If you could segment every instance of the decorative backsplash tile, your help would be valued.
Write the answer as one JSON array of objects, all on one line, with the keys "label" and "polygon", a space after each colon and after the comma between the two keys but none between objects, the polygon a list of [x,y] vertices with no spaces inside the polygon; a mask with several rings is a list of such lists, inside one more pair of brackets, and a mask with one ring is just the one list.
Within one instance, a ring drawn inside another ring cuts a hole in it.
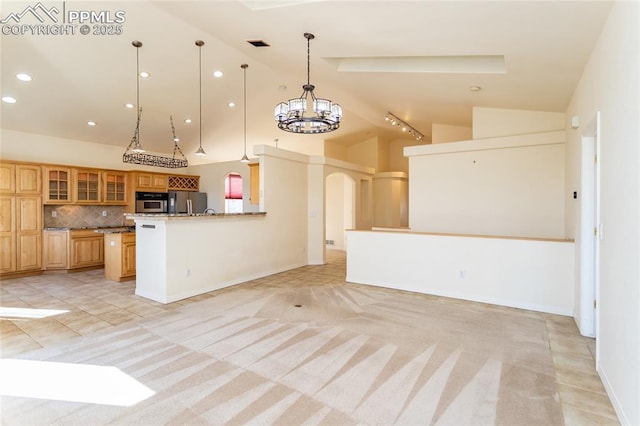
[{"label": "decorative backsplash tile", "polygon": [[[68,205],[44,205],[44,228],[57,227],[115,227],[124,226],[125,220],[123,206],[90,206]],[[106,211],[106,216],[102,214]]]}]

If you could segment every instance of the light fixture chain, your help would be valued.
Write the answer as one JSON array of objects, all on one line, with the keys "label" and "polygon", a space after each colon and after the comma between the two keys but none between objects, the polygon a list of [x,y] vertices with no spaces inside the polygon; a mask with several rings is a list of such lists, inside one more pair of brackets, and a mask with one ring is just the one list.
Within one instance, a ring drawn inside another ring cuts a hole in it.
[{"label": "light fixture chain", "polygon": [[244,95],[243,99],[244,117],[243,123],[244,127],[244,153],[246,156],[246,107],[247,103],[246,98],[246,71],[248,66],[245,63],[243,66],[243,91]]},{"label": "light fixture chain", "polygon": [[307,81],[307,85],[310,85],[310,37],[307,37]]},{"label": "light fixture chain", "polygon": [[201,53],[202,45],[198,46],[199,50],[199,141],[200,149],[202,146],[202,68]]}]

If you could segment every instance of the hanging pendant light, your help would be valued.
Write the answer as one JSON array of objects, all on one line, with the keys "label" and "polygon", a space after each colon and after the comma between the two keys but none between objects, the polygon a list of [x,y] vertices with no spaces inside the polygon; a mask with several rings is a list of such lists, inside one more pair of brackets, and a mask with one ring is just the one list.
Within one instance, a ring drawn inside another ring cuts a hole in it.
[{"label": "hanging pendant light", "polygon": [[202,146],[202,74],[201,53],[201,49],[205,42],[201,40],[198,40],[194,43],[198,46],[199,54],[199,147],[195,154],[196,156],[203,157],[207,155]]},{"label": "hanging pendant light", "polygon": [[[340,105],[332,102],[327,99],[316,98],[314,92],[315,86],[310,83],[310,41],[316,37],[310,33],[304,33],[304,36],[307,40],[307,83],[303,85],[303,94],[298,98],[291,99],[287,102],[282,102],[276,106],[274,116],[279,128],[286,131],[295,133],[312,134],[331,132],[339,128],[342,117],[342,109]],[[307,111],[307,98],[311,98],[313,107],[313,111]]]},{"label": "hanging pendant light", "polygon": [[134,134],[128,147],[125,153],[129,151],[136,153],[141,153],[145,152],[141,145],[139,133],[142,109],[140,105],[139,96],[139,81],[140,77],[139,64],[139,49],[143,46],[142,42],[136,40],[131,43],[136,49],[136,96],[137,118],[136,127],[134,131]]},{"label": "hanging pendant light", "polygon": [[247,164],[250,160],[247,156],[246,149],[246,103],[247,105],[246,98],[246,71],[248,67],[248,64],[242,64],[241,67],[243,70],[243,92],[244,96],[243,99],[244,119],[243,123],[244,131],[244,154],[240,161]]},{"label": "hanging pendant light", "polygon": [[132,44],[136,49],[136,95],[137,119],[133,137],[123,156],[123,162],[128,163],[146,165],[158,167],[175,168],[188,167],[188,162],[178,145],[179,140],[176,136],[172,118],[170,115],[170,122],[173,135],[173,140],[174,148],[172,157],[146,153],[141,144],[140,139],[140,128],[142,108],[140,106],[140,89],[139,50],[143,44],[139,41],[133,41]]}]

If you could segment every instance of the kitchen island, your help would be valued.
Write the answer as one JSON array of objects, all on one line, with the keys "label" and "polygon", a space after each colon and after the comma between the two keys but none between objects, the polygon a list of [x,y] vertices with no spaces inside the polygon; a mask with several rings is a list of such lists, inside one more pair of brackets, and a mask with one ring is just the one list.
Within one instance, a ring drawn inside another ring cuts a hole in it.
[{"label": "kitchen island", "polygon": [[287,265],[276,267],[261,255],[266,217],[266,212],[257,213],[174,214],[126,214],[127,219],[135,220],[136,236],[136,294],[162,303],[169,303],[289,269],[298,265]]}]

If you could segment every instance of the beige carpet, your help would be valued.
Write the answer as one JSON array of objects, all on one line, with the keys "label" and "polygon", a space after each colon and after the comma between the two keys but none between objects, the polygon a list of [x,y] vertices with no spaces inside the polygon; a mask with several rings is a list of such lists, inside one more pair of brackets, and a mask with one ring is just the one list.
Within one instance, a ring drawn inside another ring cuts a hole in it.
[{"label": "beige carpet", "polygon": [[[339,277],[318,274],[313,285],[296,283],[294,279],[282,284],[276,276],[221,291],[218,296],[192,304],[152,319],[129,323],[54,347],[15,356],[5,368],[26,368],[19,385],[28,389],[60,388],[59,400],[12,396],[1,397],[2,425],[69,424],[220,424],[349,425],[353,424],[452,425],[491,424],[518,425],[564,424],[543,317],[536,313],[345,283]],[[136,386],[100,377],[93,382],[85,371],[71,365],[61,380],[59,375],[47,373],[47,366],[67,363],[118,367]],[[137,386],[153,394],[130,406],[108,405],[88,397],[94,387],[107,393],[106,401],[122,396]],[[76,388],[89,402],[78,402],[61,390],[66,387]]]}]

